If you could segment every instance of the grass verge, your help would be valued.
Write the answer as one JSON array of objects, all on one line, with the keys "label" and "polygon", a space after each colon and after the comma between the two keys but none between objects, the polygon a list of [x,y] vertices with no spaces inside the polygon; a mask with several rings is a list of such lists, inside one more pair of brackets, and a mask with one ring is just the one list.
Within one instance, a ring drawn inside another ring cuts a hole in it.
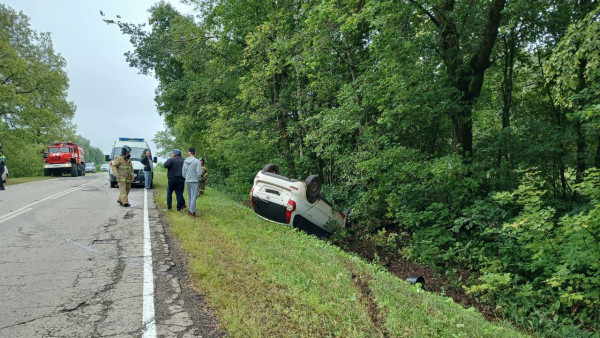
[{"label": "grass verge", "polygon": [[465,309],[448,298],[426,292],[401,280],[384,270],[321,240],[288,227],[262,220],[250,209],[230,199],[224,194],[209,188],[205,196],[199,197],[197,211],[198,219],[190,219],[184,212],[166,211],[166,180],[164,174],[156,174],[155,197],[158,207],[165,210],[166,217],[171,224],[170,231],[178,239],[189,258],[189,272],[197,289],[204,293],[215,310],[221,324],[229,336],[237,337],[258,336],[342,336],[346,337],[397,336],[421,337],[426,336],[493,337],[522,336],[508,325],[490,323],[473,309]]},{"label": "grass verge", "polygon": [[8,186],[14,185],[31,182],[36,181],[44,180],[48,179],[52,179],[54,177],[35,176],[37,177],[18,177],[14,178],[9,176],[8,183],[4,184]]}]

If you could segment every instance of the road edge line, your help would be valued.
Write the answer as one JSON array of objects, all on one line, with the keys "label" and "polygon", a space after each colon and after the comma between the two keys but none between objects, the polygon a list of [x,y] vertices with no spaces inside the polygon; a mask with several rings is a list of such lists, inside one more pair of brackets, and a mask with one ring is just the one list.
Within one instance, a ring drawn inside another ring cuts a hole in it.
[{"label": "road edge line", "polygon": [[144,268],[143,291],[143,302],[142,337],[145,338],[152,338],[156,337],[156,329],[154,303],[154,294],[153,275],[152,258],[151,237],[150,232],[148,214],[148,208],[147,189],[144,189],[144,208],[143,212],[144,234]]}]

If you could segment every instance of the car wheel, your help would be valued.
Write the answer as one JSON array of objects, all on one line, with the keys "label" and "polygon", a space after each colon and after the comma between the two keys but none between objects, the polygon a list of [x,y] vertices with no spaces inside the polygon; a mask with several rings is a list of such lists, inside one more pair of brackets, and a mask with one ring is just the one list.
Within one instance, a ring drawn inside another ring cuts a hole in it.
[{"label": "car wheel", "polygon": [[272,163],[269,163],[265,165],[262,170],[263,172],[267,172],[277,174],[279,174],[279,170],[277,165]]},{"label": "car wheel", "polygon": [[318,199],[320,193],[321,187],[321,182],[320,178],[316,175],[311,175],[309,176],[308,176],[305,182],[306,182],[306,197],[309,203],[315,203]]},{"label": "car wheel", "polygon": [[44,176],[49,177],[47,176],[51,176],[51,172],[49,170],[45,169],[43,171]]},{"label": "car wheel", "polygon": [[110,186],[111,188],[115,188],[116,186],[115,182],[111,181],[110,182]]}]

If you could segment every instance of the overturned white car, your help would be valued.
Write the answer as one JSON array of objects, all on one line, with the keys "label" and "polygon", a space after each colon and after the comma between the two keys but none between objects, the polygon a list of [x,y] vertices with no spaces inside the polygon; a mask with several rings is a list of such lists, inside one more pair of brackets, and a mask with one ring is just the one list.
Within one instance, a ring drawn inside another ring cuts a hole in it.
[{"label": "overturned white car", "polygon": [[269,163],[262,170],[258,172],[254,180],[254,184],[250,192],[251,204],[254,211],[263,218],[278,223],[287,224],[318,236],[326,236],[334,230],[336,221],[339,227],[344,227],[349,211],[339,212],[333,210],[332,204],[320,196],[321,184],[320,178],[315,175],[309,175],[305,181],[299,181],[280,176],[277,165]]}]

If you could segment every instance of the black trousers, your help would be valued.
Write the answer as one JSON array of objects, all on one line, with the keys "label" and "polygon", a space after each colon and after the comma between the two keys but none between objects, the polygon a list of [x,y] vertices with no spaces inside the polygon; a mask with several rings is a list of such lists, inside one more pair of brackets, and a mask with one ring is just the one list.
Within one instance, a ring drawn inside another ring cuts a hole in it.
[{"label": "black trousers", "polygon": [[4,170],[3,166],[0,170],[0,190],[4,190],[5,188],[4,189],[4,184],[1,177],[2,177],[3,172],[4,174]]},{"label": "black trousers", "polygon": [[177,202],[177,209],[178,211],[185,207],[185,201],[183,195],[185,184],[185,178],[174,178],[168,180],[167,197],[167,205],[168,209],[172,209],[172,194],[174,190]]}]

